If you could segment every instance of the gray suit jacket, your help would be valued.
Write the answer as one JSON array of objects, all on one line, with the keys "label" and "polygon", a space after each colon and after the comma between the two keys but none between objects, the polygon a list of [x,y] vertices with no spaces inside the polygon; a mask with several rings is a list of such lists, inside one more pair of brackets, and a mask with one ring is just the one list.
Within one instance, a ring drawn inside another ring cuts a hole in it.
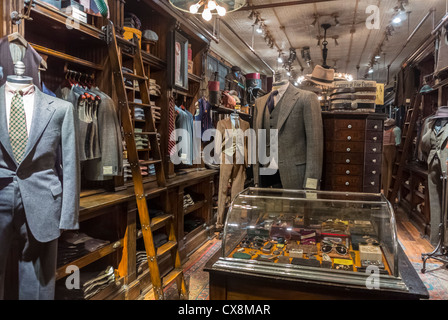
[{"label": "gray suit jacket", "polygon": [[[304,189],[313,184],[312,182],[316,182],[319,189],[322,171],[323,157],[323,129],[320,104],[315,93],[299,89],[290,84],[280,101],[277,104],[276,108],[281,105],[281,113],[279,116],[277,125],[278,133],[278,164],[279,172],[283,188],[290,189]],[[263,122],[269,123],[270,116],[268,111],[264,112],[269,93],[255,101],[253,126],[258,136],[258,130],[263,128]],[[260,165],[258,161],[254,166],[254,180],[255,184],[259,184],[259,179]]]},{"label": "gray suit jacket", "polygon": [[[62,229],[78,229],[80,174],[77,144],[77,130],[75,124],[74,108],[71,104],[63,100],[46,95],[36,88],[33,118],[24,157],[20,165],[15,160],[10,142],[6,117],[5,94],[5,88],[3,85],[0,89],[0,178],[5,181],[17,179],[28,224],[33,235],[39,242],[47,242],[58,238]],[[0,188],[0,202],[2,198],[2,192]],[[62,177],[57,172],[62,172]]]}]

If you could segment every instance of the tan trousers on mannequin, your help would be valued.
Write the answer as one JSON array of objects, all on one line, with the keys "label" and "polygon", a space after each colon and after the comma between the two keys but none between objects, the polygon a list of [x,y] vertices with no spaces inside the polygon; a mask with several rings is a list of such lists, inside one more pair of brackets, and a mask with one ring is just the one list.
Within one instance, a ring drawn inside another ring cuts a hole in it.
[{"label": "tan trousers on mannequin", "polygon": [[231,201],[239,193],[244,190],[244,185],[246,177],[245,164],[221,164],[220,169],[218,201],[218,213],[216,225],[216,229],[221,229],[225,220],[225,211],[226,201],[229,181],[231,178]]},{"label": "tan trousers on mannequin", "polygon": [[384,194],[387,198],[388,194],[388,191],[391,186],[391,185],[393,166],[395,162],[396,154],[396,146],[394,145],[383,145],[382,171],[381,183]]}]

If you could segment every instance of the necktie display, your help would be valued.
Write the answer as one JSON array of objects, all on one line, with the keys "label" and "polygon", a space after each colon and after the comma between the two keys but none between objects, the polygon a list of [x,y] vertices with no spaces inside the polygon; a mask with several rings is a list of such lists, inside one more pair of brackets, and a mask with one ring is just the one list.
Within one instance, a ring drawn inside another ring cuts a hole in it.
[{"label": "necktie display", "polygon": [[272,92],[268,99],[267,104],[268,108],[270,113],[272,113],[273,110],[275,105],[274,104],[274,97],[278,94],[278,90],[276,90]]},{"label": "necktie display", "polygon": [[20,163],[25,152],[25,150],[28,140],[28,136],[26,122],[25,112],[23,98],[23,93],[20,91],[16,91],[12,99],[11,103],[11,107],[9,129],[10,141],[14,156],[17,162]]}]

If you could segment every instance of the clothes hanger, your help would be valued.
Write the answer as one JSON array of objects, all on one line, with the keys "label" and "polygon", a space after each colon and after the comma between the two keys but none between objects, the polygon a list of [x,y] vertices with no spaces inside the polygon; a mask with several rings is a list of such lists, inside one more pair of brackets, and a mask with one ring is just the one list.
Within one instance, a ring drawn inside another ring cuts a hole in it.
[{"label": "clothes hanger", "polygon": [[16,32],[13,33],[7,36],[8,40],[8,42],[18,42],[26,48],[28,47],[28,43],[25,39],[20,33]]}]

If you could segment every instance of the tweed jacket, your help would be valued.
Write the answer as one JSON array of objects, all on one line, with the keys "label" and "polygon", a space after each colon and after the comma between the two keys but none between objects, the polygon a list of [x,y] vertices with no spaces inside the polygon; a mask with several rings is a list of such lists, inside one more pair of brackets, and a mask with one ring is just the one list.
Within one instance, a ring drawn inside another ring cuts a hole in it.
[{"label": "tweed jacket", "polygon": [[0,91],[0,205],[5,194],[1,190],[6,186],[16,180],[20,191],[28,225],[33,236],[40,242],[49,242],[59,237],[62,229],[78,229],[80,177],[80,169],[77,145],[77,132],[73,105],[63,100],[46,95],[36,88],[33,118],[27,144],[22,162],[18,164],[15,160],[9,138],[6,115],[5,86],[1,86]]},{"label": "tweed jacket", "polygon": [[433,161],[436,156],[441,160],[440,164],[442,165],[441,171],[446,171],[446,165],[445,163],[448,159],[448,124],[442,127],[438,133],[436,131],[434,128],[437,118],[433,117],[426,120],[424,125],[421,141],[419,146],[423,154],[423,158],[427,160],[428,166]]},{"label": "tweed jacket", "polygon": [[[276,129],[278,129],[278,168],[283,188],[288,189],[308,189],[319,188],[322,173],[323,155],[323,129],[321,111],[320,105],[316,94],[312,92],[298,89],[290,84],[275,108],[281,107]],[[263,123],[269,123],[270,116],[266,106],[269,94],[255,100],[255,105],[253,119],[253,125],[258,138],[258,131],[263,128]],[[254,181],[257,186],[259,184],[260,166],[259,161],[253,166],[254,172]],[[260,141],[257,142],[257,148],[258,150]]]}]

